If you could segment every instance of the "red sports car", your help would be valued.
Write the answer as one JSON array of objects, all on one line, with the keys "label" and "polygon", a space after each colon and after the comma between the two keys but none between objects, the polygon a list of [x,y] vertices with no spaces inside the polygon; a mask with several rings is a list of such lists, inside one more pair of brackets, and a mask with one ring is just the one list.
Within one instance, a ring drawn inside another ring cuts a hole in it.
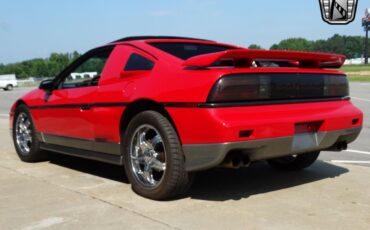
[{"label": "red sports car", "polygon": [[343,73],[332,69],[339,68],[346,58],[342,55],[285,51],[252,50],[202,39],[151,36],[147,37],[130,37],[115,41],[87,52],[52,80],[43,81],[39,88],[25,95],[14,104],[10,112],[10,123],[16,151],[23,161],[32,162],[46,159],[46,150],[125,166],[126,173],[134,191],[143,196],[154,199],[165,199],[184,193],[190,186],[194,172],[220,166],[239,168],[256,161],[265,160],[275,168],[285,170],[298,170],[309,166],[316,160],[321,150],[342,150],[359,135],[363,120],[362,112],[350,102],[347,78]]}]

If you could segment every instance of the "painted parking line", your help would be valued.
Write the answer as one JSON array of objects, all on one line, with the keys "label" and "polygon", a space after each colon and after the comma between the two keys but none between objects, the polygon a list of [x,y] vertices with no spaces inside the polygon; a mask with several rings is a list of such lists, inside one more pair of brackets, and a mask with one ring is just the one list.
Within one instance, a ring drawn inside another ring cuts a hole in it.
[{"label": "painted parking line", "polygon": [[370,99],[368,99],[356,97],[351,96],[351,99],[353,99],[361,101],[370,102]]},{"label": "painted parking line", "polygon": [[0,117],[3,118],[9,118],[9,115],[7,114],[0,114]]},{"label": "painted parking line", "polygon": [[332,163],[341,163],[356,164],[370,164],[370,161],[364,161],[348,160],[331,160]]},{"label": "painted parking line", "polygon": [[348,149],[344,151],[355,153],[362,154],[370,155],[370,152],[357,150]]}]

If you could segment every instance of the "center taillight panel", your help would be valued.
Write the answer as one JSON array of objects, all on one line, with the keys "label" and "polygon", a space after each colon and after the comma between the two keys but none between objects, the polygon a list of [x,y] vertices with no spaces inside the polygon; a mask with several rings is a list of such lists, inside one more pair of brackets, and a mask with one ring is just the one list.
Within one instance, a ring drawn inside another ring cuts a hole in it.
[{"label": "center taillight panel", "polygon": [[323,121],[313,121],[311,122],[296,123],[295,126],[295,134],[308,133],[314,133],[318,132],[323,123]]}]

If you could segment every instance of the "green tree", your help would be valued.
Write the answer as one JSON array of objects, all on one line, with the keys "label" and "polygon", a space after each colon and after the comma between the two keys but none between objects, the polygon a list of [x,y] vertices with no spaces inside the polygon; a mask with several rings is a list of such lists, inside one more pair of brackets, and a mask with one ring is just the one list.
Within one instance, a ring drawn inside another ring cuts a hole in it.
[{"label": "green tree", "polygon": [[323,52],[328,53],[336,53],[345,55],[349,58],[358,58],[363,54],[364,38],[360,36],[346,36],[335,34],[335,35],[325,40],[322,39],[314,41],[310,41],[303,38],[292,38],[283,40],[277,44],[274,44],[270,49],[292,50],[307,51]]},{"label": "green tree", "polygon": [[321,40],[321,44],[317,45],[315,43],[315,51],[327,52],[334,53],[344,54],[345,55],[349,58],[355,58],[360,56],[363,52],[363,45],[364,39],[360,36],[342,36],[337,34],[323,42]]},{"label": "green tree", "polygon": [[313,49],[313,42],[303,38],[290,38],[288,39],[282,40],[280,43],[276,44],[275,44],[269,49],[277,50],[275,49],[284,50],[291,50],[308,51],[312,51]]},{"label": "green tree", "polygon": [[251,46],[250,44],[248,48],[251,49],[262,49],[262,47],[256,44],[251,44]]}]

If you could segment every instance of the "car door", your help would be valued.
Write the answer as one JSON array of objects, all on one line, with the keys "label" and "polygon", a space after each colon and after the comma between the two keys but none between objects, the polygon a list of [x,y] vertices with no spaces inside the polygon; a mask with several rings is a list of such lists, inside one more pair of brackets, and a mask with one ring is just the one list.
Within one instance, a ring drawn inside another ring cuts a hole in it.
[{"label": "car door", "polygon": [[146,77],[150,76],[151,71],[155,64],[155,59],[146,53],[133,47],[126,45],[117,45],[114,49],[107,63],[107,68],[105,69],[100,82],[99,83],[98,93],[99,97],[96,98],[96,105],[100,105],[94,107],[95,131],[95,137],[94,150],[98,152],[107,152],[111,154],[121,154],[120,149],[120,124],[122,116],[128,103],[132,102],[132,95],[136,88],[136,83],[146,84],[147,82]]},{"label": "car door", "polygon": [[112,48],[101,48],[82,56],[79,60],[58,77],[55,81],[55,89],[49,93],[46,93],[43,109],[38,112],[38,127],[44,141],[48,143],[89,150],[93,150],[93,142],[95,137],[94,132],[94,116],[92,106],[97,96],[98,83],[108,58],[111,52]]}]

